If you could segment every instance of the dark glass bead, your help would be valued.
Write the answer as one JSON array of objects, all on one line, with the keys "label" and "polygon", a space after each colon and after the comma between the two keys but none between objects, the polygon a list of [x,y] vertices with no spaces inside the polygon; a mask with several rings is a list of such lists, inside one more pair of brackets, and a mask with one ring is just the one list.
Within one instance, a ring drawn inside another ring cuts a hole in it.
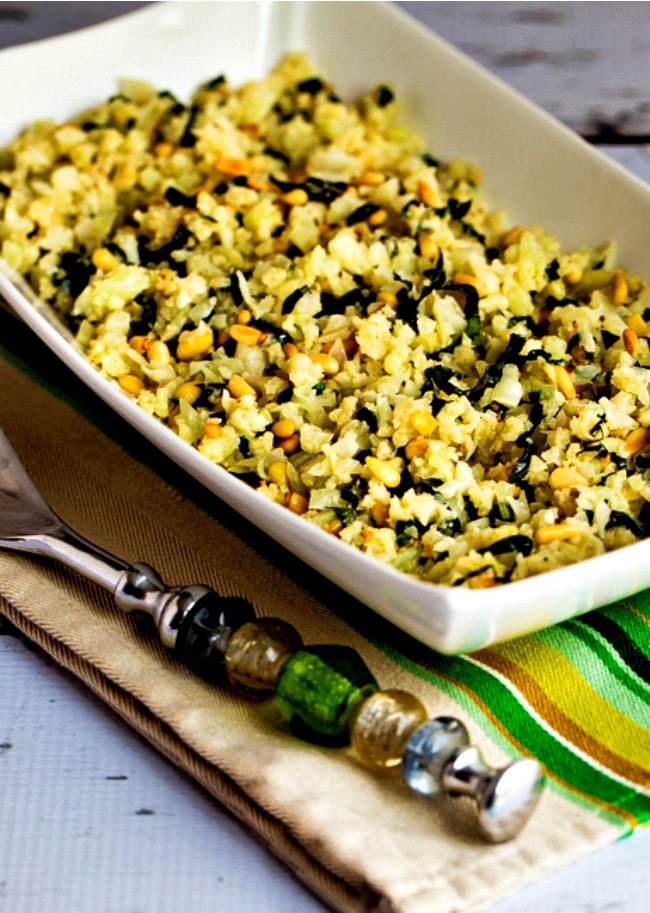
[{"label": "dark glass bead", "polygon": [[288,623],[276,618],[264,618],[245,624],[234,633],[227,646],[225,654],[226,669],[229,681],[234,686],[253,696],[264,696],[272,694],[277,676],[286,659],[296,650],[302,646],[302,638],[296,629]]},{"label": "dark glass bead", "polygon": [[316,645],[299,649],[287,659],[280,671],[275,687],[278,704],[295,735],[306,740],[328,745],[344,745],[349,743],[348,721],[357,704],[378,690],[377,683],[358,653],[351,648],[337,645]]},{"label": "dark glass bead", "polygon": [[210,681],[221,683],[226,679],[224,657],[226,648],[234,631],[255,618],[253,607],[245,599],[237,597],[220,597],[216,593],[208,595],[199,601],[181,621],[176,638],[175,653],[185,664],[202,677]]}]

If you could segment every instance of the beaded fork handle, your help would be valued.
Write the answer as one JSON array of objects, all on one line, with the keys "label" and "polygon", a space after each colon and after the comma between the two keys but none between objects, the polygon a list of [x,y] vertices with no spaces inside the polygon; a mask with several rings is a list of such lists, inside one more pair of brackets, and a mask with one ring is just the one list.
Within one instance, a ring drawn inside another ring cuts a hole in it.
[{"label": "beaded fork handle", "polygon": [[282,713],[296,737],[327,746],[351,745],[356,757],[369,768],[401,768],[405,782],[417,794],[429,797],[441,794],[469,797],[476,805],[479,828],[486,839],[495,843],[512,839],[530,818],[540,798],[545,780],[540,763],[530,758],[519,758],[499,770],[488,765],[474,746],[462,721],[443,716],[430,719],[418,697],[402,690],[381,690],[357,651],[340,645],[304,645],[296,628],[277,618],[256,618],[253,608],[245,599],[221,596],[203,584],[168,587],[150,565],[130,564],[87,541],[57,517],[34,486],[2,431],[0,431],[0,546],[58,560],[110,591],[121,611],[143,611],[153,618],[162,643],[197,674],[214,683],[229,685],[250,696],[261,698],[275,696]]}]

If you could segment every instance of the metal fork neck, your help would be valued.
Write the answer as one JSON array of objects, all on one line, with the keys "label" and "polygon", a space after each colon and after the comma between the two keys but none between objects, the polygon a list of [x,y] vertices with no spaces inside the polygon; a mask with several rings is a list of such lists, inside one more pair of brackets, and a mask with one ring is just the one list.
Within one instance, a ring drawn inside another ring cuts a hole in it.
[{"label": "metal fork neck", "polygon": [[156,623],[163,645],[170,648],[175,646],[178,627],[189,611],[208,595],[215,596],[212,590],[200,584],[178,587],[167,586],[153,568],[143,563],[130,564],[90,542],[61,522],[52,532],[28,535],[10,540],[0,540],[0,544],[15,550],[28,552],[56,560],[103,587],[113,594],[117,606],[124,612],[140,611],[149,614]]},{"label": "metal fork neck", "polygon": [[129,568],[128,564],[110,553],[92,544],[62,523],[54,532],[27,535],[2,544],[15,550],[28,552],[57,560],[114,593],[123,572]]}]

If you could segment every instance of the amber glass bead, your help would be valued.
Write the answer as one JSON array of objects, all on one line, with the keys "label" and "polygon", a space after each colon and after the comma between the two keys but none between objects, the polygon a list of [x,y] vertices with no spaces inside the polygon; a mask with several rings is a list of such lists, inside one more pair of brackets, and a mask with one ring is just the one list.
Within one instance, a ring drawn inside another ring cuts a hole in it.
[{"label": "amber glass bead", "polygon": [[279,619],[271,618],[264,618],[244,624],[231,637],[225,652],[225,662],[228,679],[232,685],[253,695],[262,695],[272,692],[279,672],[287,657],[303,645],[301,636],[293,626]]},{"label": "amber glass bead", "polygon": [[344,745],[349,743],[349,719],[356,706],[378,689],[377,683],[357,652],[348,647],[333,645],[317,645],[300,649],[288,658],[281,670],[275,686],[277,701],[294,734],[306,740],[328,745]]},{"label": "amber glass bead", "polygon": [[356,711],[350,727],[352,747],[359,760],[371,767],[391,768],[401,763],[405,747],[412,733],[427,720],[427,712],[424,706],[416,696],[401,690],[388,690],[377,692],[368,698]]}]

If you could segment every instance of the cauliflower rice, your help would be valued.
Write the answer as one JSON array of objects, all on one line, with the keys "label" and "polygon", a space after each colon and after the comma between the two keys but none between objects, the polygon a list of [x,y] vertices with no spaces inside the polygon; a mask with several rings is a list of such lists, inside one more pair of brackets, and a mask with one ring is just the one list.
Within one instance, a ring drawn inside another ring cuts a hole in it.
[{"label": "cauliflower rice", "polygon": [[65,123],[37,122],[0,153],[1,256],[64,318],[93,364],[145,410],[206,456],[322,529],[404,572],[440,584],[489,587],[578,561],[639,540],[650,532],[650,306],[643,281],[617,267],[615,246],[567,251],[539,226],[508,226],[502,213],[486,211],[476,167],[461,161],[438,162],[412,131],[396,124],[394,92],[382,84],[353,103],[343,102],[302,53],[290,54],[266,79],[233,89],[222,76],[198,88],[188,105],[145,84],[125,81],[113,98]]}]

